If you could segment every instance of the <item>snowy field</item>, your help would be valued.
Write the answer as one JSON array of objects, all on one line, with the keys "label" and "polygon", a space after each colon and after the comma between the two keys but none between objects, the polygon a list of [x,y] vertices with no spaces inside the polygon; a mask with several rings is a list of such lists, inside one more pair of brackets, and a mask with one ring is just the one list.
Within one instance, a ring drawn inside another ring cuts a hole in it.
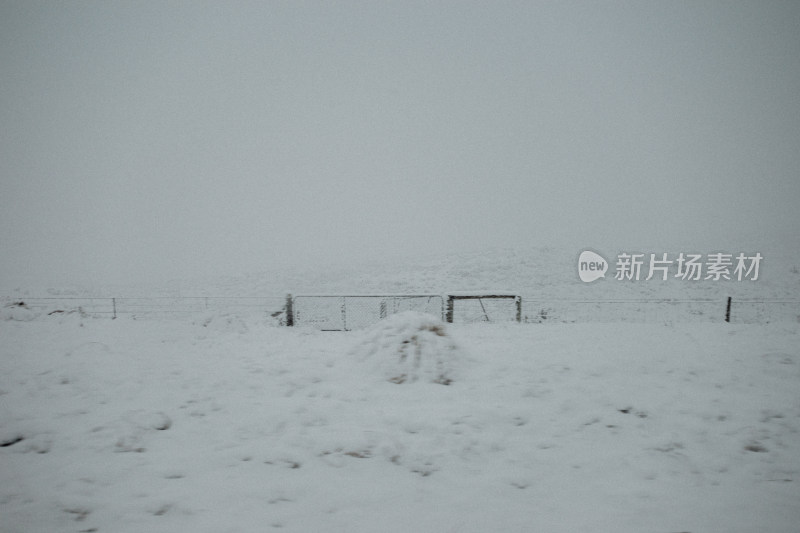
[{"label": "snowy field", "polygon": [[800,1],[394,1],[0,0],[0,499],[1,533],[800,533]]},{"label": "snowy field", "polygon": [[800,326],[796,321],[763,325],[711,323],[442,325],[405,314],[365,331],[335,332],[273,327],[261,317],[206,315],[187,320],[92,319],[74,313],[51,315],[5,310],[0,326],[0,529],[4,533],[67,532],[313,532],[476,532],[497,531],[674,533],[797,532],[800,516]]}]

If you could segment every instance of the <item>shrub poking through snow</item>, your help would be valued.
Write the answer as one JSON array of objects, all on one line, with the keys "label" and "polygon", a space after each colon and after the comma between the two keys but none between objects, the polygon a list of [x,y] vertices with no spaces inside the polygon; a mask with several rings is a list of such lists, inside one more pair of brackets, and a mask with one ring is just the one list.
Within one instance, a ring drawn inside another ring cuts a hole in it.
[{"label": "shrub poking through snow", "polygon": [[353,350],[362,360],[384,376],[387,380],[398,384],[422,381],[448,385],[452,382],[459,354],[459,350],[455,342],[448,336],[444,323],[439,319],[431,315],[412,311],[408,311],[395,314],[375,325],[367,331],[364,340]]}]

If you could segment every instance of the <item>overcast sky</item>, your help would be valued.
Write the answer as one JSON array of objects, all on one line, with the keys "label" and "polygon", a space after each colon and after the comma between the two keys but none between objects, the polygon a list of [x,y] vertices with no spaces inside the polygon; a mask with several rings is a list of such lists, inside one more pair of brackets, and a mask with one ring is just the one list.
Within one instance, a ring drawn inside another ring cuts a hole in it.
[{"label": "overcast sky", "polygon": [[0,0],[0,274],[5,283],[120,283],[259,271],[277,262],[319,264],[344,258],[554,244],[614,251],[636,246],[642,251],[752,251],[778,242],[797,247],[800,221],[800,5],[797,1],[457,2],[453,1],[341,2],[60,1]]}]

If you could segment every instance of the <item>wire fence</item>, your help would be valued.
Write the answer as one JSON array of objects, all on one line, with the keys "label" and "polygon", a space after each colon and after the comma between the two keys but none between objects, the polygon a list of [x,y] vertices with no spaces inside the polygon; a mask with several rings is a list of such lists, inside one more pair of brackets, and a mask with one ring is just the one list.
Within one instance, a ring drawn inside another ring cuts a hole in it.
[{"label": "wire fence", "polygon": [[[321,296],[269,297],[88,297],[0,298],[1,310],[23,309],[30,313],[55,316],[78,314],[85,317],[104,318],[130,317],[135,318],[187,318],[207,313],[262,317],[274,325],[294,325],[314,327],[318,329],[343,330],[362,328],[390,315],[405,310],[415,310],[446,318],[445,298],[439,295],[371,295],[367,296],[325,295]],[[522,296],[518,322],[531,324],[604,322],[657,323],[704,322],[725,322],[749,324],[800,322],[800,299],[733,299],[728,307],[727,299],[546,299]],[[453,317],[456,323],[516,321],[515,300],[497,301],[475,299],[457,303]]]},{"label": "wire fence", "polygon": [[278,316],[283,310],[286,298],[280,297],[114,297],[110,298],[90,297],[47,297],[45,298],[4,299],[3,303],[5,307],[18,306],[40,313],[50,315],[57,315],[77,313],[87,317],[105,318],[116,318],[120,316],[128,316],[134,318],[188,317],[205,313],[231,313],[245,315],[264,314]]},{"label": "wire fence", "polygon": [[336,330],[340,331],[363,328],[391,315],[404,311],[417,311],[442,317],[444,312],[444,298],[440,295],[424,294],[426,295],[307,295],[287,296],[287,311],[288,325],[311,326],[325,330]]},{"label": "wire fence", "polygon": [[523,322],[530,323],[628,322],[635,323],[712,322],[751,323],[790,322],[800,322],[800,299],[683,299],[573,299],[539,299],[523,297]]}]

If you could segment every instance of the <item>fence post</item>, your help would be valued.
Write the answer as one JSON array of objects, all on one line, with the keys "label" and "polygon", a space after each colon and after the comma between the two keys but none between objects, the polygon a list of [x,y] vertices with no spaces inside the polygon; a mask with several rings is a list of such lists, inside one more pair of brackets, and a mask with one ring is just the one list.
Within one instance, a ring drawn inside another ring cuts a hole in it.
[{"label": "fence post", "polygon": [[290,327],[294,326],[293,307],[293,302],[291,294],[287,294],[285,307],[286,315],[286,325]]},{"label": "fence post", "polygon": [[116,319],[117,318],[116,305],[116,298],[112,298],[112,304],[113,314],[112,319]]},{"label": "fence post", "polygon": [[448,295],[446,312],[446,316],[445,318],[447,323],[453,323],[454,307],[454,298],[452,295]]},{"label": "fence post", "polygon": [[732,298],[728,296],[727,301],[725,317],[725,320],[728,324],[730,321],[730,315]]},{"label": "fence post", "polygon": [[522,310],[521,297],[522,296],[516,296],[515,298],[516,310],[516,322],[521,323]]}]

